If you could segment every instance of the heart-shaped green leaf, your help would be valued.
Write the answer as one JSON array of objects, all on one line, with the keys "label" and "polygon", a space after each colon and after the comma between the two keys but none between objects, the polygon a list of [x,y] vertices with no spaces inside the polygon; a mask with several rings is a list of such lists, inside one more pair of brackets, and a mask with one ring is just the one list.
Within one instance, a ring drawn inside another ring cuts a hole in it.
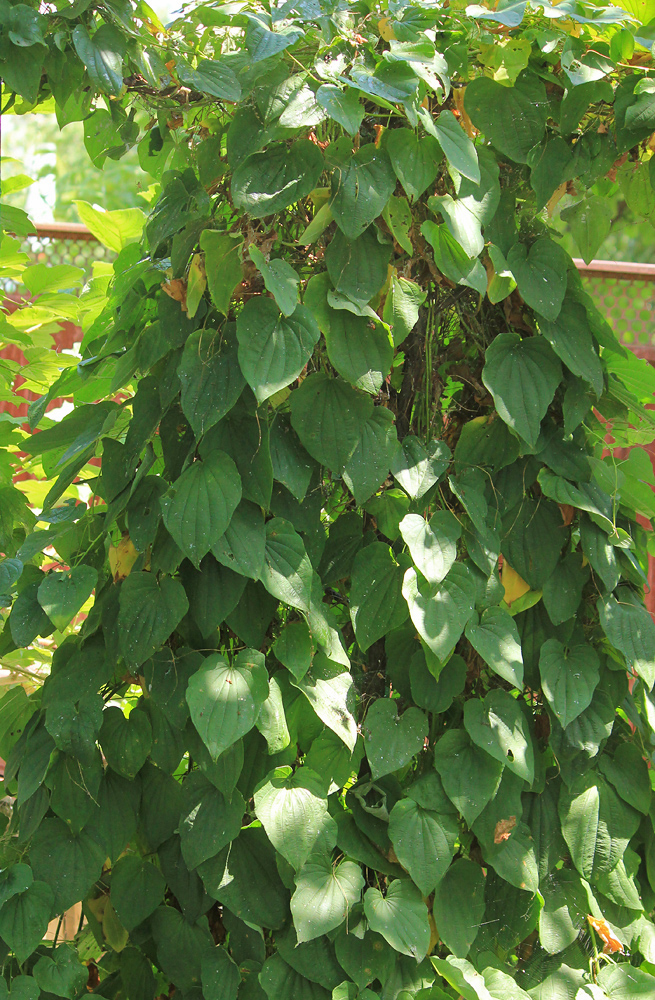
[{"label": "heart-shaped green leaf", "polygon": [[389,823],[389,835],[397,858],[410,875],[425,897],[429,895],[444,876],[451,861],[458,832],[457,824],[433,811],[420,805],[413,798],[400,799],[391,811]]},{"label": "heart-shaped green leaf", "polygon": [[563,728],[565,728],[585,710],[591,703],[594,691],[599,681],[599,658],[593,647],[584,642],[568,647],[554,638],[544,643],[541,649],[539,666],[544,694]]},{"label": "heart-shaped green leaf", "polygon": [[498,689],[488,693],[482,701],[472,700],[466,702],[464,709],[464,724],[471,739],[481,748],[530,784],[534,779],[534,751],[531,737],[525,716],[516,700],[503,690]]},{"label": "heart-shaped green leaf", "polygon": [[408,605],[412,621],[424,642],[443,662],[452,651],[473,614],[476,595],[475,584],[469,569],[460,563],[455,563],[439,585],[430,588],[420,582],[415,569],[410,569],[405,573],[402,590]]},{"label": "heart-shaped green leaf", "polygon": [[312,940],[339,926],[346,919],[351,908],[359,901],[364,883],[362,871],[359,865],[351,861],[343,861],[334,867],[329,856],[319,855],[311,856],[296,878],[296,889],[291,900],[291,910],[299,943]]},{"label": "heart-shaped green leaf", "polygon": [[539,435],[541,422],[552,400],[562,376],[560,363],[545,339],[531,338],[521,339],[516,333],[500,334],[487,349],[482,377],[484,383],[491,393],[499,414],[506,424],[530,445],[534,446]]},{"label": "heart-shaped green leaf", "polygon": [[470,827],[494,795],[501,781],[503,765],[471,741],[466,731],[459,729],[453,729],[446,732],[438,741],[435,748],[435,767],[439,774],[448,797],[465,819]]},{"label": "heart-shaped green leaf", "polygon": [[457,541],[461,535],[461,525],[449,511],[437,511],[428,524],[421,515],[409,514],[400,522],[399,528],[402,536],[409,549],[415,565],[430,584],[439,584],[445,578],[455,561],[457,552]]},{"label": "heart-shaped green leaf", "polygon": [[377,888],[368,888],[364,898],[364,910],[370,929],[382,935],[392,948],[419,961],[426,955],[430,940],[430,927],[428,921],[428,911],[420,892],[410,880],[398,879],[390,883],[385,897]]},{"label": "heart-shaped green leaf", "polygon": [[395,172],[410,200],[416,201],[435,179],[438,171],[439,145],[434,137],[430,135],[420,138],[410,129],[394,129],[389,130],[385,135],[385,145]]},{"label": "heart-shaped green leaf", "polygon": [[342,166],[337,166],[332,175],[332,199],[330,206],[338,226],[349,240],[357,239],[381,212],[394,190],[396,181],[389,157],[385,150],[377,148],[375,144],[369,143],[363,146]]},{"label": "heart-shaped green leaf", "polygon": [[378,639],[403,622],[407,616],[407,609],[402,594],[402,570],[396,561],[388,545],[381,542],[374,542],[358,553],[353,564],[350,598],[350,613],[359,647],[365,651]]},{"label": "heart-shaped green leaf", "polygon": [[336,842],[336,824],[328,812],[324,786],[319,776],[306,767],[300,768],[294,774],[289,766],[276,769],[257,789],[254,796],[256,813],[273,845],[297,872],[301,869],[312,853],[331,850]]},{"label": "heart-shaped green leaf", "polygon": [[231,666],[225,658],[217,654],[213,654],[206,658],[201,668],[191,676],[187,689],[187,700],[194,725],[214,760],[253,727],[263,704],[268,696],[268,676],[262,654],[252,650],[245,650],[236,656]]},{"label": "heart-shaped green leaf", "polygon": [[98,576],[97,572],[92,566],[80,565],[66,571],[48,574],[38,588],[37,597],[40,605],[56,627],[62,631],[80,610],[95,588]]},{"label": "heart-shaped green leaf", "polygon": [[297,305],[290,314],[281,314],[275,300],[262,296],[257,296],[248,301],[237,319],[238,354],[240,367],[247,381],[254,391],[258,401],[262,402],[294,381],[307,363],[320,336],[319,328],[312,313],[305,306]]},{"label": "heart-shaped green leaf", "polygon": [[422,749],[427,733],[427,720],[425,715],[416,708],[409,708],[399,717],[396,702],[389,699],[379,699],[370,706],[363,727],[365,748],[373,779],[397,770],[405,765]]},{"label": "heart-shaped green leaf", "polygon": [[518,629],[511,615],[499,607],[490,607],[483,612],[478,624],[468,623],[466,630],[466,636],[474,648],[491,668],[496,673],[517,688],[523,687],[523,660]]},{"label": "heart-shaped green leaf", "polygon": [[103,720],[99,740],[108,763],[117,773],[128,779],[133,779],[144,764],[152,745],[152,729],[147,715],[142,710],[134,711],[126,718],[121,708],[114,705],[106,708],[103,713]]}]

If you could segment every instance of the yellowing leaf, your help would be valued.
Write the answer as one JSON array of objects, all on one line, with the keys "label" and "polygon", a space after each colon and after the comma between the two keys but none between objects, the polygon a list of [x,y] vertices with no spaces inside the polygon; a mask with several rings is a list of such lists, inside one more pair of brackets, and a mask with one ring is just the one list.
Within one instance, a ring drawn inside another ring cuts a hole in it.
[{"label": "yellowing leaf", "polygon": [[139,554],[130,538],[126,533],[117,545],[110,545],[109,550],[109,562],[114,581],[115,583],[125,579],[129,575],[134,564]]},{"label": "yellowing leaf", "polygon": [[383,17],[378,22],[378,28],[381,38],[386,41],[390,41],[396,39],[392,24],[391,19],[387,17]]},{"label": "yellowing leaf", "polygon": [[203,296],[207,283],[205,268],[202,256],[199,254],[194,254],[190,265],[186,293],[186,299],[187,313],[189,318],[193,318],[196,313]]},{"label": "yellowing leaf", "polygon": [[500,573],[501,581],[505,589],[505,594],[504,601],[508,606],[528,592],[530,588],[529,584],[518,575],[505,559]]}]

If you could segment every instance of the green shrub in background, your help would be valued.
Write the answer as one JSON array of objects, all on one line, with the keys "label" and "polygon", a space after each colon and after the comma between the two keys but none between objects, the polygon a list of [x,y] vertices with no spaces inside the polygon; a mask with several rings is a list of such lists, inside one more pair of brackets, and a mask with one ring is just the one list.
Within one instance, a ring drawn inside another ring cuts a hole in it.
[{"label": "green shrub in background", "polygon": [[[0,700],[0,748],[13,811],[1,842],[0,931],[6,989],[25,999],[82,996],[89,985],[107,999],[180,995],[185,1000],[444,1000],[623,1000],[655,997],[655,837],[649,766],[655,740],[655,627],[642,602],[648,546],[636,516],[655,514],[649,458],[639,449],[621,463],[602,454],[607,433],[622,446],[652,440],[654,373],[620,346],[549,227],[549,212],[567,192],[573,235],[587,260],[601,247],[617,185],[645,217],[654,209],[650,140],[655,127],[652,27],[632,0],[627,11],[581,3],[480,6],[292,0],[282,6],[197,3],[166,29],[143,0],[78,1],[46,12],[2,0],[0,50],[5,110],[55,110],[60,125],[83,120],[88,152],[96,166],[133,148],[161,188],[144,227],[139,209],[103,214],[81,203],[81,218],[119,255],[76,297],[77,270],[28,266],[15,239],[5,238],[2,263],[37,299],[2,322],[2,337],[25,351],[27,385],[38,390],[25,433],[19,420],[1,423],[0,589],[7,612],[0,640],[2,662],[23,669],[53,648],[51,674],[31,695],[15,686]],[[62,317],[83,323],[82,361],[47,350],[48,334]],[[48,922],[82,900],[86,923],[72,943],[41,943]],[[30,223],[15,207],[2,213],[5,230],[22,235]],[[47,403],[68,396],[75,408],[58,422],[46,417]],[[37,480],[11,482],[21,463]],[[15,364],[1,369],[9,398]]]}]

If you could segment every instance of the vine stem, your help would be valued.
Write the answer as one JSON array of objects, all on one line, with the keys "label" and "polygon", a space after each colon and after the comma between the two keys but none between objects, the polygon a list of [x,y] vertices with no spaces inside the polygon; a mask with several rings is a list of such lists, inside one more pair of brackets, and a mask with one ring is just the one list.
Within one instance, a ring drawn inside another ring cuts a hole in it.
[{"label": "vine stem", "polygon": [[64,917],[64,913],[62,913],[59,918],[54,937],[53,939],[52,950],[53,951],[55,950],[60,932],[62,925]]}]

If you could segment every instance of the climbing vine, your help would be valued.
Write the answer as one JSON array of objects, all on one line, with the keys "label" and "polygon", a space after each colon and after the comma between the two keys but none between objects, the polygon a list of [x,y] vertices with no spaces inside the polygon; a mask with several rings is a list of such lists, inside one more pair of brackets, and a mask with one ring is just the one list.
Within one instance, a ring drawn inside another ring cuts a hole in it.
[{"label": "climbing vine", "polygon": [[[620,8],[577,2],[480,5],[383,2],[192,3],[166,27],[144,0],[29,5],[0,0],[0,67],[4,113],[55,112],[60,126],[82,121],[89,159],[98,167],[134,148],[153,181],[141,209],[107,212],[79,201],[80,218],[116,256],[87,280],[75,266],[32,264],[20,247],[32,224],[16,206],[3,205],[2,274],[22,284],[27,297],[0,325],[2,340],[24,351],[23,384],[37,394],[27,416],[0,422],[0,658],[26,678],[0,698],[0,746],[10,811],[0,843],[0,987],[23,1000],[96,994],[137,1000],[180,995],[186,1000],[455,1000],[630,1000],[655,993],[655,842],[651,763],[655,745],[655,626],[643,604],[654,475],[643,449],[617,460],[605,448],[647,443],[655,436],[653,371],[621,345],[587,293],[554,225],[557,214],[589,261],[612,225],[608,202],[619,189],[635,212],[653,215],[655,87],[651,49],[655,33],[636,0]],[[49,335],[65,319],[84,328],[79,356],[51,351]],[[74,940],[43,940],[47,926],[79,902],[84,916]],[[0,368],[3,399],[14,399],[15,361]],[[46,683],[36,684],[33,663],[50,659]],[[73,403],[64,417],[48,415],[62,398]]]}]

